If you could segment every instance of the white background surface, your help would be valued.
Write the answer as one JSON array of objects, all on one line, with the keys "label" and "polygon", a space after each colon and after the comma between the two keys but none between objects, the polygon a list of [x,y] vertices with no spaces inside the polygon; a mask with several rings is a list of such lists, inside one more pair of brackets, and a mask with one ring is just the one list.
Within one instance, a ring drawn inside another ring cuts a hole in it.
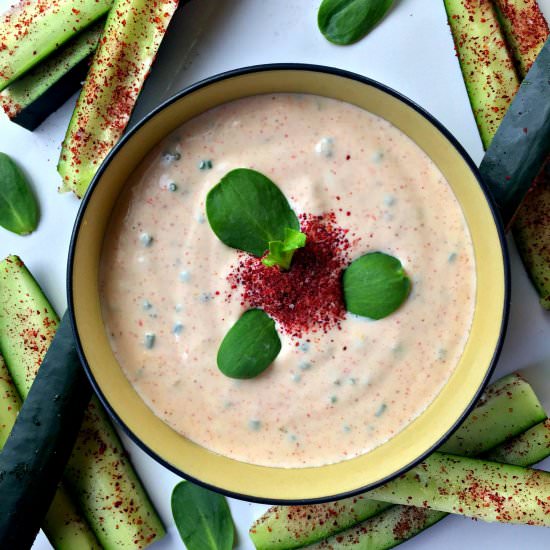
[{"label": "white background surface", "polygon": [[[353,71],[373,78],[398,90],[428,110],[454,134],[478,164],[482,156],[482,148],[468,102],[441,0],[397,0],[387,19],[365,39],[354,46],[338,47],[326,42],[317,30],[316,13],[320,0],[195,0],[182,8],[175,17],[132,119],[137,120],[160,102],[185,86],[225,70],[261,63],[280,62],[305,62],[329,65]],[[79,203],[74,197],[56,193],[60,180],[55,168],[61,142],[73,105],[71,101],[51,117],[33,134],[1,118],[0,123],[0,150],[14,157],[25,170],[33,184],[41,205],[42,219],[37,232],[27,237],[17,237],[0,228],[0,257],[15,253],[23,258],[60,313],[66,308],[65,274],[68,245],[73,222]],[[542,311],[511,242],[512,264],[512,303],[509,329],[495,378],[519,368],[529,367],[533,384],[550,411],[550,314]],[[404,545],[408,549],[521,549],[540,550],[550,548],[550,529],[486,524],[459,517],[450,517]],[[183,548],[171,518],[170,493],[179,478],[154,462],[124,436],[122,437],[131,457],[168,529],[166,538],[152,546],[152,550],[169,550]],[[253,548],[247,534],[248,526],[266,507],[232,500],[230,504],[238,530],[238,549]],[[34,545],[38,549],[51,548],[41,534]],[[550,18],[550,0],[539,0],[546,14]],[[7,8],[11,0],[0,0],[0,12]],[[550,459],[541,466],[550,470]]]}]

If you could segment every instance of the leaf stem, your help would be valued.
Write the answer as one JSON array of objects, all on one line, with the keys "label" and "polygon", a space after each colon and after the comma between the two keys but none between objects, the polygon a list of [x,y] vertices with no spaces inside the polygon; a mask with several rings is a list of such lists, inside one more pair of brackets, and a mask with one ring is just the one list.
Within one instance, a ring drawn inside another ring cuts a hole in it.
[{"label": "leaf stem", "polygon": [[267,256],[262,259],[262,263],[269,267],[277,266],[284,270],[289,270],[293,256],[296,250],[305,246],[307,238],[305,234],[290,228],[285,228],[284,233],[284,241],[269,241],[269,251]]}]

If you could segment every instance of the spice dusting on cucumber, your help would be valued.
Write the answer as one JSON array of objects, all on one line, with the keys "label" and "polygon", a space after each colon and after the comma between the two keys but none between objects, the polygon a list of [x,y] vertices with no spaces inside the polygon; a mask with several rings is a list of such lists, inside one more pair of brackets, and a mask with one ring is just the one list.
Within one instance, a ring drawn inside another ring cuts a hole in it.
[{"label": "spice dusting on cucumber", "polygon": [[[504,120],[499,137],[500,144],[494,151],[490,150],[481,164],[482,174],[503,204],[509,204],[503,216],[506,223],[512,220],[514,237],[524,264],[539,294],[542,307],[550,310],[550,222],[548,212],[550,197],[548,177],[541,171],[534,185],[512,219],[514,212],[541,165],[541,160],[548,152],[548,136],[541,135],[541,128],[550,126],[550,111],[547,107],[547,102],[536,102],[536,96],[544,98],[550,93],[548,63],[537,63],[536,74],[529,74],[527,85],[522,85],[519,93],[524,95],[518,108]],[[496,43],[501,58],[509,58],[508,46],[512,54],[520,77],[524,78],[543,49],[550,34],[548,25],[536,0],[495,0],[493,4],[499,19],[490,23],[496,29],[500,22],[501,28],[498,32],[506,39]],[[487,73],[487,83],[500,79],[497,66],[480,64],[471,66],[463,62],[469,37],[480,33],[479,20],[486,15],[481,11],[488,0],[480,3],[458,0],[444,0],[448,15],[465,82],[468,89],[484,146],[489,146],[507,111],[506,103],[501,109],[494,109],[494,115],[490,125],[482,124],[477,115],[478,104],[485,105],[485,111],[492,106],[492,94],[479,95],[476,103],[469,91],[474,89],[480,75]],[[513,99],[517,85],[509,77],[506,95]],[[518,144],[525,144],[520,155]],[[471,18],[464,17],[468,11],[472,14]],[[518,128],[523,131],[518,135]]]},{"label": "spice dusting on cucumber", "polygon": [[472,108],[484,147],[487,147],[519,86],[519,80],[516,74],[512,58],[507,49],[494,7],[490,0],[444,0],[445,5],[456,49]]},{"label": "spice dusting on cucumber", "polygon": [[75,504],[75,500],[68,491],[65,484],[62,481],[58,486],[57,490],[47,513],[44,518],[41,526],[44,533],[52,545],[57,550],[101,550],[103,549],[77,505]]},{"label": "spice dusting on cucumber", "polygon": [[77,35],[32,69],[13,82],[0,92],[0,104],[5,112],[12,121],[29,130],[33,130],[75,93],[79,90],[89,68],[90,57],[97,46],[105,23],[102,19]]},{"label": "spice dusting on cucumber", "polygon": [[[501,109],[495,109],[492,125],[480,127],[480,133],[484,144],[488,149],[480,165],[480,172],[494,199],[505,226],[509,224],[547,156],[550,137],[550,104],[547,100],[550,89],[550,74],[548,60],[550,56],[550,44],[543,48],[516,95],[515,89],[509,89],[509,96],[514,101],[509,105],[503,105]],[[464,79],[468,87],[477,81],[476,73],[484,71],[489,81],[501,79],[498,67],[481,65],[469,67],[461,66]],[[450,16],[449,20],[456,41],[460,39],[463,26],[468,27],[466,32],[475,33],[479,31],[474,17],[469,23],[463,21],[462,25]],[[492,105],[490,96],[477,98],[487,109]],[[503,42],[499,44],[502,55],[508,55],[507,45]],[[498,25],[498,20],[494,20],[494,25]],[[476,12],[478,18],[483,14]]]},{"label": "spice dusting on cucumber", "polygon": [[79,198],[83,195],[104,158],[122,135],[172,16],[178,5],[178,0],[162,0],[158,2],[150,2],[146,0],[116,0],[108,16],[102,40],[94,58],[71,120],[63,144],[57,171],[62,177],[61,191],[73,191]]},{"label": "spice dusting on cucumber", "polygon": [[[41,526],[50,543],[58,550],[100,550],[101,548],[95,536],[68,494],[63,484],[60,484]],[[21,402],[10,375],[1,355],[0,356],[0,451],[4,445],[14,425],[21,406]]]},{"label": "spice dusting on cucumber", "polygon": [[545,309],[550,310],[550,158],[536,180],[534,186],[527,195],[515,219],[513,227],[513,233],[517,248],[534,285],[538,292],[540,299],[540,303]]},{"label": "spice dusting on cucumber", "polygon": [[511,50],[517,63],[519,74],[524,77],[534,62],[544,43],[548,37],[549,31],[548,25],[540,9],[537,0],[494,0],[494,4],[506,38],[507,43]]},{"label": "spice dusting on cucumber", "polygon": [[[550,309],[550,219],[548,209],[550,192],[548,160],[550,137],[550,103],[546,100],[550,95],[550,41],[547,37],[546,43],[538,44],[540,50],[535,62],[527,74],[513,103],[501,124],[491,147],[480,166],[488,182],[497,182],[491,187],[498,201],[514,204],[524,198],[512,221],[512,227],[519,253],[539,295],[541,306]],[[537,36],[548,35],[546,25]],[[532,184],[529,193],[523,198],[523,191]]]},{"label": "spice dusting on cucumber", "polygon": [[[164,535],[164,528],[134,471],[113,428],[110,424],[97,399],[93,398],[84,414],[84,420],[63,478],[73,493],[102,546],[107,549],[143,548]],[[58,318],[33,277],[18,257],[12,256],[0,262],[0,347],[20,395],[25,399],[59,324]]]},{"label": "spice dusting on cucumber", "polygon": [[550,493],[550,472],[536,470],[479,459],[458,456],[435,452],[417,466],[401,476],[397,479],[367,493],[373,498],[398,504],[403,504],[429,508],[479,519],[489,522],[536,525],[550,527],[550,502],[547,498]]},{"label": "spice dusting on cucumber", "polygon": [[[310,550],[318,550],[322,549],[341,550],[348,548],[372,548],[378,550],[386,550],[394,547],[417,535],[449,514],[443,512],[411,506],[394,506],[378,515],[351,528],[310,547]],[[534,426],[522,434],[500,445],[488,453],[487,457],[492,460],[508,464],[527,467],[543,460],[550,455],[550,421],[546,420]]]},{"label": "spice dusting on cucumber", "polygon": [[59,323],[59,318],[20,258],[16,256],[11,256],[0,262],[0,349],[3,355],[14,383],[21,398],[26,398],[43,358],[53,339]]},{"label": "spice dusting on cucumber", "polygon": [[492,461],[526,467],[534,465],[550,456],[550,419],[546,420],[533,426],[533,427],[519,435],[498,446],[486,454],[487,458]]},{"label": "spice dusting on cucumber", "polygon": [[21,0],[6,13],[0,16],[0,79],[0,91],[30,69],[80,31],[84,29],[106,13],[112,5],[112,0],[45,0],[29,1]]},{"label": "spice dusting on cucumber", "polygon": [[[548,159],[535,180],[533,186],[518,210],[512,228],[515,241],[522,260],[539,295],[541,305],[550,311],[550,161]],[[525,77],[550,35],[550,30],[536,0],[497,0],[496,4],[499,8],[503,28],[519,68],[520,76]]]},{"label": "spice dusting on cucumber", "polygon": [[136,548],[144,548],[163,537],[165,533],[163,525],[133,468],[116,433],[110,423],[98,400],[94,397],[86,409],[81,429],[65,472],[65,477],[93,529],[105,550],[114,550]]},{"label": "spice dusting on cucumber", "polygon": [[[53,516],[47,513],[55,497],[65,464],[68,459],[79,429],[85,403],[89,399],[90,391],[89,385],[81,368],[74,345],[72,331],[67,319],[60,327],[50,348],[44,359],[31,389],[0,455],[0,488],[2,512],[0,516],[0,548],[29,548],[42,524],[47,535],[57,548],[71,549],[75,547],[86,548],[84,534],[75,523],[70,529],[63,529],[60,520],[67,519],[66,510],[56,507]],[[61,528],[58,532],[53,532],[54,527]],[[78,535],[78,541],[73,535]]]},{"label": "spice dusting on cucumber", "polygon": [[[511,437],[520,434],[537,423],[545,419],[546,415],[531,387],[520,375],[514,374],[505,377],[489,386],[476,407],[459,428],[440,450],[470,456],[487,451]],[[376,515],[389,508],[389,504],[380,500],[371,499],[368,493],[329,504],[297,506],[276,506],[271,508],[251,526],[250,535],[258,550],[280,550],[300,547],[320,540]]]},{"label": "spice dusting on cucumber", "polygon": [[14,424],[21,406],[21,402],[3,359],[2,355],[0,355],[0,451],[9,435]]}]

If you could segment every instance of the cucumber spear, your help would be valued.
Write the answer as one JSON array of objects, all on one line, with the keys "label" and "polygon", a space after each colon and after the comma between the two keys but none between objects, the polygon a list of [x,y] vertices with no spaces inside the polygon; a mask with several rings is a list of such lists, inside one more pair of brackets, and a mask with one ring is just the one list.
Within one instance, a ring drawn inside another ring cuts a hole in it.
[{"label": "cucumber spear", "polygon": [[545,309],[550,310],[550,158],[537,177],[532,188],[524,200],[517,214],[512,228],[515,241],[522,260],[539,295],[540,303]]},{"label": "cucumber spear", "polygon": [[[487,451],[511,437],[521,433],[535,424],[545,419],[546,415],[531,387],[520,375],[514,374],[501,379],[489,386],[472,412],[460,427],[440,449],[446,452],[471,456]],[[250,535],[258,550],[279,550],[302,547],[345,529],[350,526],[374,516],[391,507],[388,503],[375,499],[371,499],[369,493],[327,504],[296,506],[276,506],[271,508],[251,526]]]},{"label": "cucumber spear", "polygon": [[[100,550],[101,548],[95,536],[86,522],[82,517],[67,492],[63,484],[59,484],[52,502],[42,524],[42,528],[47,538],[56,550]],[[2,449],[14,425],[21,407],[21,401],[4,361],[0,354],[0,450]],[[23,527],[26,532],[32,528],[28,520]],[[1,506],[6,505],[3,501]]]},{"label": "cucumber spear", "polygon": [[547,41],[521,85],[519,90],[500,124],[480,165],[480,171],[484,180],[488,185],[506,226],[510,223],[550,151],[550,72],[550,41]]},{"label": "cucumber spear", "polygon": [[43,61],[19,78],[13,82],[0,92],[0,105],[12,121],[29,130],[33,130],[75,93],[79,90],[88,70],[91,55],[97,47],[105,21],[102,19],[77,35]]},{"label": "cucumber spear", "polygon": [[550,94],[550,44],[544,47],[518,91],[518,79],[515,75],[514,64],[499,23],[498,17],[489,0],[444,0],[461,68],[483,144],[488,149],[480,166],[480,171],[492,194],[498,207],[505,226],[507,226],[525,196],[542,165],[550,147],[550,104],[547,100]]},{"label": "cucumber spear", "polygon": [[524,78],[534,62],[549,35],[549,27],[539,6],[537,0],[493,0],[507,43],[515,59],[520,77]]},{"label": "cucumber spear", "polygon": [[519,81],[512,58],[506,47],[505,40],[500,28],[496,12],[490,0],[444,0],[445,7],[469,98],[473,112],[484,147],[488,147],[519,86]]},{"label": "cucumber spear", "polygon": [[410,505],[463,515],[489,522],[497,521],[505,523],[534,525],[550,527],[550,472],[536,470],[479,459],[455,456],[435,451],[420,464],[395,480],[369,492],[369,497],[396,504]]},{"label": "cucumber spear", "polygon": [[[443,512],[411,506],[404,506],[400,505],[392,507],[386,511],[343,532],[307,548],[318,550],[322,549],[341,550],[349,548],[360,548],[364,550],[386,550],[392,548],[413,537],[441,520],[449,514]],[[531,466],[543,460],[550,455],[550,421],[547,420],[536,425],[522,434],[500,445],[487,454],[488,459],[507,464],[526,467]]]},{"label": "cucumber spear", "polygon": [[101,42],[96,52],[71,120],[63,143],[57,170],[62,177],[61,191],[73,191],[77,196],[82,197],[101,163],[121,136],[129,121],[133,108],[154,60],[156,53],[178,4],[178,0],[161,0],[154,2],[146,0],[115,0],[113,8],[109,13]]},{"label": "cucumber spear", "polygon": [[[515,241],[522,260],[539,295],[541,305],[550,311],[550,158],[544,165],[516,214],[512,228]],[[518,66],[521,78],[525,77],[550,36],[550,30],[536,0],[495,0],[504,32]]]},{"label": "cucumber spear", "polygon": [[[130,463],[116,434],[95,396],[86,409],[85,403],[74,403],[59,410],[59,419],[66,421],[84,409],[84,419],[64,475],[67,485],[73,493],[102,546],[107,550],[142,548],[164,536],[164,528]],[[12,256],[0,262],[0,348],[19,394],[25,399],[59,325],[59,319],[35,280],[19,258]],[[59,404],[55,402],[40,403],[40,393],[35,392],[34,399],[40,406],[54,408]],[[68,377],[74,370],[74,365],[66,363]]]},{"label": "cucumber spear", "polygon": [[[469,0],[444,0],[463,75],[484,147],[491,146],[481,164],[480,169],[501,211],[505,225],[513,224],[513,231],[520,255],[539,294],[542,306],[550,310],[550,220],[548,212],[550,197],[550,184],[542,172],[537,179],[538,185],[531,185],[549,151],[550,137],[550,63],[550,45],[546,44],[549,34],[548,26],[536,0],[493,0],[494,10],[487,0],[480,2]],[[503,68],[483,61],[470,46],[488,34],[500,37],[493,44],[495,48],[494,59],[507,60]],[[508,113],[508,101],[494,103],[495,98],[514,98],[518,85],[511,76],[510,61],[513,57],[521,78],[526,77]],[[490,112],[494,113],[487,121],[484,115]]]},{"label": "cucumber spear", "polygon": [[72,37],[106,13],[112,5],[112,0],[43,0],[29,1],[21,0],[7,12],[0,16],[0,91],[41,61]]},{"label": "cucumber spear", "polygon": [[[80,402],[89,400],[90,392],[89,385],[80,367],[77,353],[74,347],[71,327],[68,316],[55,337],[56,344],[46,356],[36,378],[36,383],[31,391],[0,454],[0,491],[2,495],[0,519],[0,548],[29,548],[32,543],[55,495],[57,485],[77,434],[84,410]],[[64,416],[61,422],[58,413],[65,408],[71,409],[73,414]]]},{"label": "cucumber spear", "polygon": [[21,406],[21,402],[10,376],[2,356],[0,354],[0,451],[4,445],[14,424]]}]

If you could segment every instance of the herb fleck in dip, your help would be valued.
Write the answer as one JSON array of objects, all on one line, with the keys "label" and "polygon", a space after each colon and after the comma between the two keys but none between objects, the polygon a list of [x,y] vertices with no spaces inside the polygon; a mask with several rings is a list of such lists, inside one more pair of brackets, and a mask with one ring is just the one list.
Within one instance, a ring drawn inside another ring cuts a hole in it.
[{"label": "herb fleck in dip", "polygon": [[[460,208],[450,188],[432,161],[409,139],[389,123],[350,104],[309,95],[278,94],[253,97],[225,104],[186,123],[152,151],[133,175],[114,212],[103,250],[101,279],[103,316],[115,354],[128,379],[155,413],[182,434],[212,451],[251,463],[288,467],[311,466],[336,462],[369,451],[400,431],[430,404],[452,373],[462,353],[472,319],[475,290],[474,260],[470,237]],[[220,243],[205,218],[205,195],[230,170],[242,167],[255,168],[277,183],[298,215],[309,244],[296,252],[292,268],[283,278],[275,270]],[[338,274],[349,262],[370,251],[383,251],[398,258],[412,278],[412,293],[402,307],[387,318],[374,322],[346,313],[342,306]],[[223,375],[216,366],[216,354],[221,341],[245,309],[262,306],[279,324],[282,348],[273,365],[253,380],[234,380]]]}]

